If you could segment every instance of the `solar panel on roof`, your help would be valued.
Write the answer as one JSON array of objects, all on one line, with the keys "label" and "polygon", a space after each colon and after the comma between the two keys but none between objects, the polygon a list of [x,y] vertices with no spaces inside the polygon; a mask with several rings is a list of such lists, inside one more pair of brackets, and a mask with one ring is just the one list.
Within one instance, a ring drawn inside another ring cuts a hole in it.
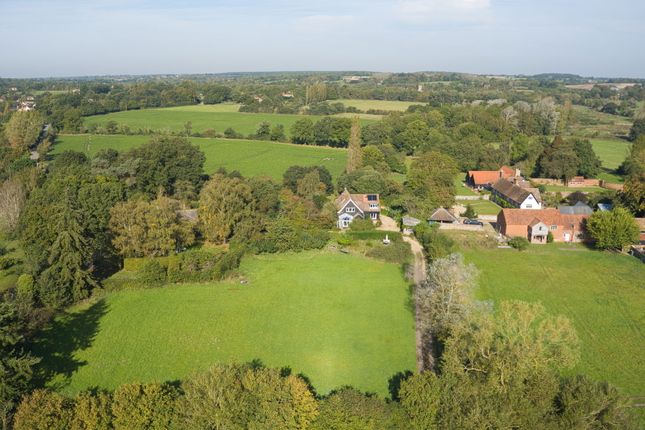
[{"label": "solar panel on roof", "polygon": [[368,195],[367,197],[368,201],[375,201],[377,200],[377,196],[375,195]]}]

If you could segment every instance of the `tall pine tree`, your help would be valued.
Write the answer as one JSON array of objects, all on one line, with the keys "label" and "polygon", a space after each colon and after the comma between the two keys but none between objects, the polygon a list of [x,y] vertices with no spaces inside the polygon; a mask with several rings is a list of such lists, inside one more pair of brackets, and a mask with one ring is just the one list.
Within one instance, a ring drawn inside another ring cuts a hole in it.
[{"label": "tall pine tree", "polygon": [[346,172],[351,173],[361,168],[362,166],[361,132],[360,120],[356,115],[352,121],[350,136],[348,147],[348,157],[346,167]]},{"label": "tall pine tree", "polygon": [[88,297],[92,288],[96,286],[96,282],[92,276],[92,254],[91,247],[86,238],[80,220],[80,213],[70,205],[72,199],[66,199],[66,204],[61,205],[55,221],[58,233],[49,250],[48,267],[42,274],[40,278],[40,299],[44,304],[54,307],[60,307]]}]

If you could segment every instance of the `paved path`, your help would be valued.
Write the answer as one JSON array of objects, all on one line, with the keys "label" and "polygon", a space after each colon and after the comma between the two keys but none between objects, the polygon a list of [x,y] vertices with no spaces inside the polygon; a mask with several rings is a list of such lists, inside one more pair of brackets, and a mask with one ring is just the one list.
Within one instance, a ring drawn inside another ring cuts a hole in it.
[{"label": "paved path", "polygon": [[[412,275],[415,287],[415,303],[416,347],[417,367],[419,372],[423,370],[423,363],[421,334],[419,329],[418,314],[418,308],[416,305],[416,290],[426,279],[426,261],[422,246],[414,236],[403,235],[403,240],[410,245],[414,258],[414,262],[412,267],[413,271]],[[395,220],[387,216],[381,215],[381,226],[378,227],[378,230],[385,231],[399,231],[398,225]]]}]

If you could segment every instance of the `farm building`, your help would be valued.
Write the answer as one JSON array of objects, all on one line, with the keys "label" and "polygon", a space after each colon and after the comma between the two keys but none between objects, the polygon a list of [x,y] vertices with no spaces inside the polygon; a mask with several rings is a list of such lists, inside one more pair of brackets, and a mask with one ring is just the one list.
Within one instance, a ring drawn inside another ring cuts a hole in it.
[{"label": "farm building", "polygon": [[428,220],[431,223],[458,223],[458,218],[451,214],[447,209],[443,208],[439,208],[434,211],[431,215]]},{"label": "farm building", "polygon": [[512,181],[505,179],[500,179],[495,182],[491,188],[492,194],[492,200],[500,203],[504,205],[522,209],[534,209],[532,210],[542,209],[542,204],[540,192],[535,188],[526,188],[516,184]]},{"label": "farm building", "polygon": [[579,201],[574,205],[570,206],[562,205],[557,208],[561,214],[579,215],[583,214],[586,215],[590,215],[593,213],[593,209],[585,203]]},{"label": "farm building", "polygon": [[487,188],[500,179],[506,179],[520,177],[521,173],[519,169],[515,169],[507,166],[502,166],[500,169],[492,171],[480,171],[472,170],[468,172],[466,180],[467,184],[474,188],[480,189]]},{"label": "farm building", "polygon": [[350,194],[346,188],[335,201],[338,219],[337,224],[338,228],[347,228],[355,218],[366,219],[370,219],[374,222],[378,222],[380,215],[380,200],[378,194]]},{"label": "farm building", "polygon": [[412,234],[413,232],[414,227],[421,223],[421,220],[418,219],[410,216],[404,216],[402,219],[403,233],[406,234]]},{"label": "farm building", "polygon": [[512,208],[513,209],[504,209],[498,214],[497,221],[497,228],[500,233],[508,237],[525,237],[532,243],[546,243],[549,232],[553,237],[554,242],[579,242],[584,240],[585,222],[589,215],[585,214],[563,214],[558,209],[550,208],[537,210]]}]

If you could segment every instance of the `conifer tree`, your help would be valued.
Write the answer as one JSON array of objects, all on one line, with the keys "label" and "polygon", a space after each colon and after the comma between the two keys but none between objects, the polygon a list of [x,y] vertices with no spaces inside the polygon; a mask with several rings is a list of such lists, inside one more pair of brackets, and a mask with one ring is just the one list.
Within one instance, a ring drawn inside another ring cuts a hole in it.
[{"label": "conifer tree", "polygon": [[360,131],[360,122],[357,116],[353,118],[352,123],[348,148],[348,156],[346,168],[346,172],[351,173],[361,168],[362,164],[362,155]]}]

